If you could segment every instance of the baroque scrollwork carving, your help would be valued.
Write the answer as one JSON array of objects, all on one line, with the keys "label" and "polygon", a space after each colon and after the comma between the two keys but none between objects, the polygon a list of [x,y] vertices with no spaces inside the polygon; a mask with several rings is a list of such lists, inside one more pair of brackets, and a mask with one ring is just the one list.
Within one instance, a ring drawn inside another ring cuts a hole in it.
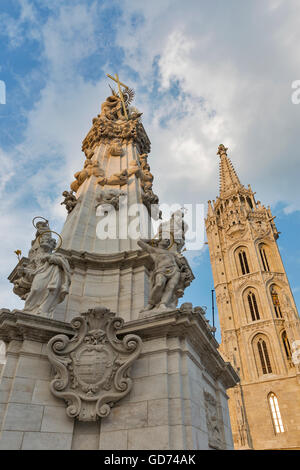
[{"label": "baroque scrollwork carving", "polygon": [[98,418],[103,418],[109,415],[113,405],[128,394],[133,386],[133,382],[129,375],[129,368],[139,355],[141,351],[142,341],[138,336],[132,334],[126,335],[121,341],[116,335],[125,322],[104,306],[91,309],[72,320],[71,324],[77,334],[70,340],[66,335],[57,335],[48,342],[48,357],[55,370],[56,374],[50,385],[50,390],[56,397],[64,399],[67,404],[66,412],[69,417],[76,418],[81,421],[94,421]]}]

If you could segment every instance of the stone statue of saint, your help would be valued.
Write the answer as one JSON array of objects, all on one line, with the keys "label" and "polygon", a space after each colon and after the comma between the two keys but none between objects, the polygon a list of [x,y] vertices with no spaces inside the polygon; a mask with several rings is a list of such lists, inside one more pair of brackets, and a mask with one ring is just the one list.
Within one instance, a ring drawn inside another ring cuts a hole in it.
[{"label": "stone statue of saint", "polygon": [[162,311],[176,308],[178,296],[176,294],[177,287],[179,286],[181,279],[181,268],[177,260],[178,256],[176,252],[167,250],[170,244],[170,239],[161,239],[156,247],[150,245],[141,240],[138,241],[139,246],[149,252],[154,262],[154,269],[151,275],[151,289],[148,304],[142,311],[148,311],[155,308]]},{"label": "stone statue of saint", "polygon": [[53,252],[56,242],[54,238],[49,238],[48,234],[40,236],[40,249],[35,259],[36,268],[25,267],[24,271],[28,278],[32,279],[31,287],[29,292],[26,296],[24,311],[31,314],[38,314],[49,318],[53,318],[53,312],[56,306],[63,301],[65,297],[68,293],[71,280],[70,275],[70,267],[68,261],[63,255]]}]

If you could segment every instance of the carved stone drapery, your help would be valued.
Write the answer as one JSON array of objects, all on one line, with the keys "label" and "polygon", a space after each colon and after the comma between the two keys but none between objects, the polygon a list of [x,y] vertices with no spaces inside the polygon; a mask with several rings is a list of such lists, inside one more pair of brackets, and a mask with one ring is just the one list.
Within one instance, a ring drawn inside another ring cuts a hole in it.
[{"label": "carved stone drapery", "polygon": [[71,340],[65,335],[57,335],[48,342],[48,357],[57,374],[50,384],[51,391],[56,397],[63,398],[68,404],[66,412],[69,417],[76,418],[81,421],[95,421],[98,417],[102,418],[108,416],[114,403],[128,394],[134,384],[128,373],[128,369],[141,352],[142,342],[139,336],[130,334],[125,336],[122,340],[117,338],[116,333],[123,325],[124,321],[108,309],[104,307],[98,307],[90,310],[71,320],[71,325],[77,333]]}]

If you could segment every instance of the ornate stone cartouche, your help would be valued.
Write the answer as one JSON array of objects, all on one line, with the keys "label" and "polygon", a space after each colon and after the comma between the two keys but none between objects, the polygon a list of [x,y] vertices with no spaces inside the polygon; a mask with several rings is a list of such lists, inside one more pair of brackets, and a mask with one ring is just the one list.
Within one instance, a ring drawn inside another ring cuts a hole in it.
[{"label": "ornate stone cartouche", "polygon": [[91,421],[108,416],[114,403],[128,394],[132,388],[133,382],[129,375],[129,368],[141,353],[142,341],[139,336],[131,334],[127,335],[121,340],[116,335],[117,331],[123,326],[124,320],[105,307],[95,307],[75,318],[70,322],[76,333],[71,340],[65,335],[57,335],[48,342],[48,357],[56,372],[55,376],[50,385],[51,392],[57,397],[64,399],[67,403],[66,413],[69,417],[76,418],[81,421]]}]

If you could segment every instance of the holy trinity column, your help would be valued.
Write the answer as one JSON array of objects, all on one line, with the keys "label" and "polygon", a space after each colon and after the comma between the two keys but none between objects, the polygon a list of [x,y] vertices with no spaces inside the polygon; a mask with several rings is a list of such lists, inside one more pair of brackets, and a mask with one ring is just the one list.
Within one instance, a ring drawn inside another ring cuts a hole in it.
[{"label": "holy trinity column", "polygon": [[228,411],[226,390],[237,383],[238,377],[231,365],[223,360],[203,308],[185,301],[178,309],[178,301],[194,277],[183,251],[187,227],[182,218],[182,210],[176,211],[168,221],[160,222],[157,235],[151,234],[151,221],[160,219],[157,196],[152,191],[153,176],[148,163],[150,143],[141,121],[141,113],[130,105],[134,93],[116,77],[118,87],[102,104],[100,114],[93,119],[92,126],[82,145],[84,160],[71,185],[63,194],[67,215],[61,234],[54,234],[47,218],[34,218],[35,234],[27,257],[22,257],[9,277],[14,286],[14,292],[25,301],[24,310],[0,309],[0,339],[6,343],[6,364],[0,378],[0,449],[163,449],[232,449],[232,440]]},{"label": "holy trinity column", "polygon": [[[70,267],[68,288],[63,289],[66,295],[56,295],[51,307],[51,315],[56,319],[68,321],[81,312],[99,305],[104,305],[122,316],[126,321],[137,318],[142,310],[165,309],[176,308],[178,298],[182,296],[185,288],[194,278],[186,259],[180,254],[184,241],[184,231],[170,241],[170,233],[165,236],[170,242],[159,245],[159,239],[152,240],[152,220],[158,220],[161,216],[158,206],[158,198],[152,191],[153,178],[148,161],[148,154],[150,150],[150,142],[141,121],[141,113],[131,105],[135,92],[117,79],[118,93],[111,88],[112,92],[101,105],[101,112],[93,119],[91,128],[82,144],[84,159],[82,168],[74,174],[74,180],[70,185],[70,189],[63,192],[65,206],[68,214],[60,236],[60,244],[55,248],[56,258],[62,255]],[[25,279],[20,267],[10,275],[10,280],[15,284],[15,292],[23,298],[27,298],[31,279]],[[43,239],[51,238],[49,222],[45,219],[35,224],[38,230],[34,244],[40,252]],[[183,225],[182,212],[178,211],[171,218],[171,231]],[[148,278],[154,266],[159,277]],[[24,292],[22,288],[24,283],[28,285]],[[47,230],[44,236],[39,232]],[[32,305],[36,305],[35,296]],[[35,252],[29,254],[34,258]]]}]

